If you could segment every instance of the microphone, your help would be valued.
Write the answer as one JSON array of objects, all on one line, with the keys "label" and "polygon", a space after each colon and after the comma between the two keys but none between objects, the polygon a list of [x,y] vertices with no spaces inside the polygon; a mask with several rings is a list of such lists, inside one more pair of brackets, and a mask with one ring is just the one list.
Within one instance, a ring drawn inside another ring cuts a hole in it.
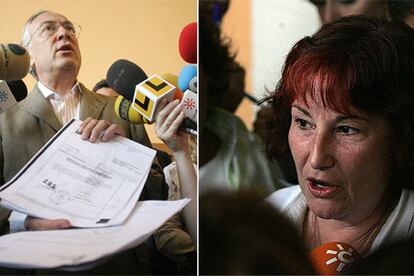
[{"label": "microphone", "polygon": [[198,100],[197,93],[194,92],[188,89],[184,92],[182,100],[183,102],[183,109],[185,116],[195,123],[195,130],[198,120],[197,122],[198,104]]},{"label": "microphone", "polygon": [[154,121],[158,104],[163,98],[167,98],[168,102],[172,101],[174,97],[175,87],[171,84],[157,75],[153,75],[136,86],[134,94],[133,108],[143,115],[146,119],[150,121]]},{"label": "microphone", "polygon": [[134,124],[151,124],[154,122],[149,121],[145,118],[136,110],[132,107],[132,102],[122,96],[118,96],[114,106],[116,115],[120,118]]},{"label": "microphone", "polygon": [[329,242],[318,247],[314,249],[309,253],[309,257],[319,275],[332,275],[339,274],[356,259],[360,259],[361,255],[350,245],[343,242]]},{"label": "microphone", "polygon": [[165,73],[160,76],[167,81],[175,86],[176,88],[174,96],[174,100],[177,99],[178,99],[181,101],[183,96],[183,92],[179,89],[178,84],[178,76],[175,75],[170,73]]},{"label": "microphone", "polygon": [[30,62],[30,57],[27,51],[22,47],[16,44],[0,44],[0,80],[17,80],[21,79],[26,76],[29,70]]},{"label": "microphone", "polygon": [[[122,96],[117,97],[115,105],[115,112],[119,118],[126,120],[132,123],[141,124],[149,124],[153,123],[158,104],[160,100],[166,97],[168,101],[172,101],[174,97],[182,97],[182,91],[175,93],[176,87],[158,75],[154,75],[148,78],[144,71],[137,65],[127,60],[118,60],[108,69],[107,76],[107,80],[110,87]],[[186,122],[182,127],[183,131],[196,136],[196,126],[190,122]],[[172,79],[178,78],[171,74],[163,74]]]},{"label": "microphone", "polygon": [[[189,65],[184,66],[180,73],[179,77],[178,78],[178,86],[182,92],[192,88],[194,89],[194,83],[197,83],[197,66],[192,64],[187,64]],[[197,92],[196,90],[192,90],[193,92]]]},{"label": "microphone", "polygon": [[179,52],[184,61],[188,63],[196,64],[197,62],[197,22],[192,22],[194,23],[190,23],[183,28],[180,34],[179,39]]},{"label": "microphone", "polygon": [[140,83],[148,78],[145,72],[139,66],[134,63],[124,59],[121,59],[114,62],[110,67],[107,72],[106,79],[110,87],[118,93],[130,101],[133,101],[134,94],[136,85]]},{"label": "microphone", "polygon": [[[149,121],[144,117],[136,110],[132,106],[132,102],[122,96],[118,96],[115,105],[115,112],[118,117],[131,123],[136,124],[151,124],[154,122]],[[194,122],[187,118],[185,118],[180,128],[180,130],[197,137],[197,126]]]},{"label": "microphone", "polygon": [[26,98],[27,94],[27,88],[25,84],[22,80],[12,81],[2,81],[4,80],[0,81],[0,114],[13,106],[18,102]]},{"label": "microphone", "polygon": [[132,103],[132,107],[148,120],[152,122],[154,120],[156,108],[159,101],[165,97],[170,101],[172,100],[174,96],[175,86],[158,76],[154,75],[148,78],[145,72],[137,65],[127,60],[121,59],[112,64],[107,73],[107,80],[110,87]]}]

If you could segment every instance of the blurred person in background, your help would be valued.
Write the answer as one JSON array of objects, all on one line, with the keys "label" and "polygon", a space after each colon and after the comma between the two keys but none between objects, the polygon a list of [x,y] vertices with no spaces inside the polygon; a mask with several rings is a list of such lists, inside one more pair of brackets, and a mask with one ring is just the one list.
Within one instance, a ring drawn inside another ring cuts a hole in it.
[{"label": "blurred person in background", "polygon": [[389,14],[391,20],[402,21],[409,25],[412,28],[414,28],[414,1],[412,0],[389,0],[387,1]]},{"label": "blurred person in background", "polygon": [[157,135],[168,147],[172,154],[174,161],[164,168],[167,183],[169,186],[169,200],[178,200],[184,198],[188,198],[192,200],[184,208],[183,212],[175,215],[158,229],[154,234],[157,249],[167,257],[177,263],[177,274],[196,274],[197,270],[197,201],[198,195],[197,191],[196,156],[197,150],[196,139],[179,130],[185,118],[183,110],[183,103],[177,99],[169,103],[164,100],[160,103],[159,110],[157,113],[154,127]]},{"label": "blurred person in background", "polygon": [[321,20],[322,24],[330,23],[337,20],[342,17],[346,16],[355,15],[364,15],[384,19],[388,19],[387,4],[387,0],[308,0],[316,6]]},{"label": "blurred person in background", "polygon": [[[228,41],[222,38],[220,29],[214,22],[208,9],[204,10],[200,1],[199,19],[200,61],[199,69],[200,87],[200,109],[199,118],[200,134],[199,138],[200,194],[209,189],[228,189],[235,190],[245,188],[254,188],[261,191],[265,195],[275,190],[280,185],[272,176],[272,169],[281,179],[280,168],[270,168],[268,161],[263,152],[263,146],[257,136],[247,130],[243,122],[235,115],[221,108],[220,102],[228,91],[232,77],[232,73],[235,66],[234,56],[230,54]],[[240,82],[239,90],[244,92],[244,82]]]},{"label": "blurred person in background", "polygon": [[234,275],[273,275],[278,274],[291,275],[295,274],[306,275],[315,274],[307,257],[306,251],[301,242],[299,234],[291,222],[282,215],[269,204],[263,201],[261,195],[254,190],[245,190],[243,191],[209,191],[201,196],[200,201],[204,203],[200,211],[200,252],[199,257],[200,263],[199,268],[202,275],[208,274],[219,275],[229,274]]}]

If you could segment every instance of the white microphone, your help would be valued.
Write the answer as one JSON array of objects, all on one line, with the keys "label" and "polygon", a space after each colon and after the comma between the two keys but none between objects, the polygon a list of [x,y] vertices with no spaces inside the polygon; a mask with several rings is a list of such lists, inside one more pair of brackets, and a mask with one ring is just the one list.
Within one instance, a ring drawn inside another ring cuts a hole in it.
[{"label": "white microphone", "polygon": [[162,99],[166,98],[168,102],[172,101],[174,97],[175,86],[165,80],[157,75],[153,75],[147,79],[136,85],[133,100],[133,105],[132,107],[145,117],[148,121],[154,121],[156,114],[156,108]]},{"label": "white microphone", "polygon": [[19,80],[15,81],[5,81],[1,80],[0,83],[0,113],[4,112],[25,98],[26,98],[27,94],[27,90],[26,86],[23,81]]}]

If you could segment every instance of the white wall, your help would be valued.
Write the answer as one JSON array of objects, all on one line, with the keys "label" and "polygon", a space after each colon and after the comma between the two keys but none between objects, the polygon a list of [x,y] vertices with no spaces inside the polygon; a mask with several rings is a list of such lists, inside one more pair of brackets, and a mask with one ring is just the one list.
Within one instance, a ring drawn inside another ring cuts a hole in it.
[{"label": "white wall", "polygon": [[306,0],[252,0],[252,49],[252,73],[254,94],[259,98],[263,96],[265,89],[273,90],[281,76],[281,70],[287,54],[293,45],[304,36],[311,35],[319,29],[320,23],[316,8]]}]

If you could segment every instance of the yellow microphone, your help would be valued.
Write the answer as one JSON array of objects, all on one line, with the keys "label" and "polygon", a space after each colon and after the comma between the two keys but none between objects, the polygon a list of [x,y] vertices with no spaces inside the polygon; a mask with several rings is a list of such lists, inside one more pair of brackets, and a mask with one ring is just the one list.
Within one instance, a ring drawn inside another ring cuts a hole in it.
[{"label": "yellow microphone", "polygon": [[150,121],[144,117],[136,110],[132,107],[132,102],[122,96],[118,96],[114,106],[116,115],[120,118],[134,124],[150,124],[154,123]]}]

